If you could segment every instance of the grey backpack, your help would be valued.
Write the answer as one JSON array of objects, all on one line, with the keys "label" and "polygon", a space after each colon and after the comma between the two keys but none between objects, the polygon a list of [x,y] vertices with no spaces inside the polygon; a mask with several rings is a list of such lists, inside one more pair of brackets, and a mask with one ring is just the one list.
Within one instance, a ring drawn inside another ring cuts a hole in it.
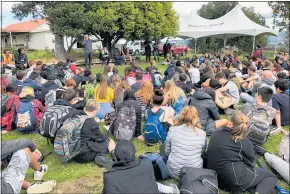
[{"label": "grey backpack", "polygon": [[259,146],[263,145],[266,141],[271,130],[270,127],[270,118],[271,118],[270,114],[265,108],[255,105],[254,104],[254,108],[251,112],[250,110],[247,115],[249,119],[249,132],[248,137],[250,141],[251,141],[253,145],[259,145]]},{"label": "grey backpack", "polygon": [[212,194],[217,194],[219,193],[218,184],[217,174],[214,170],[198,168],[187,167],[183,167],[180,172],[179,185],[180,194],[209,194],[214,193]]},{"label": "grey backpack", "polygon": [[118,116],[114,123],[114,136],[115,136],[117,140],[130,140],[134,137],[136,126],[136,111],[134,107],[132,106],[123,106],[118,113]]}]

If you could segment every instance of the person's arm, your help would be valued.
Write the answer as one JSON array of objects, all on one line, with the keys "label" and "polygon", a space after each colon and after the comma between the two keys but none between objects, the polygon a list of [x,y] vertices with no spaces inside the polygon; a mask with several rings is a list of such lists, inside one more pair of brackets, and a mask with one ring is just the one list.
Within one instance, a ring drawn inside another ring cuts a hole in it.
[{"label": "person's arm", "polygon": [[42,85],[36,82],[35,82],[33,86],[34,90],[38,90],[41,91],[43,87]]},{"label": "person's arm", "polygon": [[168,156],[169,156],[169,155],[171,152],[171,134],[170,129],[169,131],[166,138],[165,145],[165,155]]},{"label": "person's arm", "polygon": [[217,107],[215,103],[213,102],[211,102],[209,108],[209,110],[208,110],[213,120],[215,120],[215,121],[220,119],[220,115]]},{"label": "person's arm", "polygon": [[136,101],[137,104],[136,109],[136,124],[135,137],[137,137],[141,135],[141,125],[142,109],[140,103]]},{"label": "person's arm", "polygon": [[230,89],[228,87],[227,85],[225,86],[224,86],[216,90],[216,91],[223,92],[224,92]]},{"label": "person's arm", "polygon": [[26,54],[24,54],[24,63],[27,64],[28,64],[28,58]]},{"label": "person's arm", "polygon": [[276,110],[275,119],[276,124],[277,128],[281,128],[281,114],[280,110]]},{"label": "person's arm", "polygon": [[251,167],[255,167],[256,160],[255,157],[255,152],[252,144],[249,139],[244,139],[244,140],[240,142],[242,151],[241,153],[243,157],[244,162],[249,166]]},{"label": "person's arm", "polygon": [[23,138],[19,139],[4,141],[2,142],[1,153],[2,151],[1,158],[1,159],[5,158],[8,155],[18,151],[19,150],[24,149],[28,147],[32,152],[35,151],[36,147],[33,142],[27,139]]},{"label": "person's arm", "polygon": [[83,46],[85,46],[87,41],[85,40],[83,40],[82,43]]},{"label": "person's arm", "polygon": [[168,103],[168,98],[166,94],[164,97],[164,99],[162,105],[162,106],[166,106]]}]

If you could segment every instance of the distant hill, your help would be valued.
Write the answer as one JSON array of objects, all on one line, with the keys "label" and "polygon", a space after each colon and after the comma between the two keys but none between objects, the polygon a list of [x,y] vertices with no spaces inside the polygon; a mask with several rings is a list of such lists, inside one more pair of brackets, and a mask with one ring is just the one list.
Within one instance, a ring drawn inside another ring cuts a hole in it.
[{"label": "distant hill", "polygon": [[268,39],[268,44],[276,44],[277,42],[277,37],[278,39],[278,43],[284,43],[284,40],[286,35],[286,31],[281,31],[280,33],[279,31],[278,37],[274,36],[269,36]]}]

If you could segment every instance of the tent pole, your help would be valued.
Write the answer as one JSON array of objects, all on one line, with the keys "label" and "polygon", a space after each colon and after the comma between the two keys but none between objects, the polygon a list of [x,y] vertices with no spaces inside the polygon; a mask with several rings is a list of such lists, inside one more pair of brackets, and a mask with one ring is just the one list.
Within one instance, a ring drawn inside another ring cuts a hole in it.
[{"label": "tent pole", "polygon": [[226,52],[226,48],[227,40],[225,37],[224,42],[224,52]]},{"label": "tent pole", "polygon": [[277,40],[275,45],[274,58],[275,60],[277,48],[278,42],[278,37],[277,35]]},{"label": "tent pole", "polygon": [[10,31],[10,39],[11,47],[13,50],[13,44],[12,37],[12,33]]},{"label": "tent pole", "polygon": [[195,55],[196,53],[196,49],[197,43],[197,39],[195,37],[194,41],[195,39]]},{"label": "tent pole", "polygon": [[255,36],[254,36],[252,49],[252,55],[254,53],[255,47]]}]

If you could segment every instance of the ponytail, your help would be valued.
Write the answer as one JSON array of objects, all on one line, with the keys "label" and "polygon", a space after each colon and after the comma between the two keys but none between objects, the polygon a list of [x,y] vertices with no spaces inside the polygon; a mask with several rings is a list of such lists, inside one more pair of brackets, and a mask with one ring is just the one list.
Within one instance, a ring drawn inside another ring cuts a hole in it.
[{"label": "ponytail", "polygon": [[234,141],[236,142],[245,138],[248,134],[248,117],[241,112],[242,111],[235,111],[231,117],[231,121],[233,124],[231,135],[232,135]]}]

